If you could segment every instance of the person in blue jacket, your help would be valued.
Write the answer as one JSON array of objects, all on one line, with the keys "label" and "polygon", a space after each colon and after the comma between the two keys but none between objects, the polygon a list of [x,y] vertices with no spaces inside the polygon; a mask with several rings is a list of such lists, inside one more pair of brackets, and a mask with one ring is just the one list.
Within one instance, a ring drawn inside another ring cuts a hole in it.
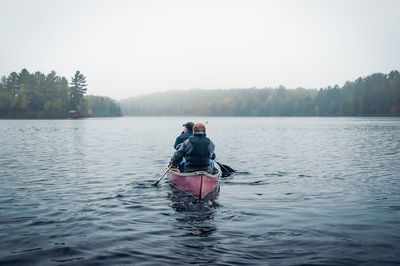
[{"label": "person in blue jacket", "polygon": [[174,145],[174,149],[177,150],[179,149],[181,143],[182,143],[186,140],[191,136],[193,135],[193,129],[194,123],[192,122],[188,122],[184,124],[183,123],[184,129],[180,136],[177,137]]}]

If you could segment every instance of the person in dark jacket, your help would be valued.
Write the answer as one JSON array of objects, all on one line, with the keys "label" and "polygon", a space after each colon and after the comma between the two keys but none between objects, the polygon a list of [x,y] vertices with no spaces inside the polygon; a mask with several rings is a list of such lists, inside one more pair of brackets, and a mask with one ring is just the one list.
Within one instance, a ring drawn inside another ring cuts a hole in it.
[{"label": "person in dark jacket", "polygon": [[184,172],[205,171],[211,173],[213,168],[213,164],[211,160],[215,160],[215,152],[214,154],[215,147],[214,143],[206,136],[206,130],[204,124],[198,123],[193,126],[193,135],[183,142],[181,146],[174,154],[172,158],[172,165],[178,165],[185,157],[186,161],[184,168]]},{"label": "person in dark jacket", "polygon": [[194,123],[192,122],[188,122],[184,124],[183,123],[184,129],[184,130],[181,134],[181,135],[177,137],[174,145],[174,149],[178,150],[179,147],[177,147],[191,136],[193,135],[193,129]]}]

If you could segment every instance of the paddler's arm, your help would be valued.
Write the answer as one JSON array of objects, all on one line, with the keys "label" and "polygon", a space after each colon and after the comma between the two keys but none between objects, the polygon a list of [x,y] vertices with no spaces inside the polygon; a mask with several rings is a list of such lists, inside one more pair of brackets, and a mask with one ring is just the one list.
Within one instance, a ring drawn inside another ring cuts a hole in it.
[{"label": "paddler's arm", "polygon": [[179,135],[176,139],[174,146],[174,149],[178,150],[179,148],[179,146],[177,146],[183,142],[182,138],[183,140],[184,136],[184,132],[182,132],[181,135]]},{"label": "paddler's arm", "polygon": [[185,140],[177,151],[176,150],[171,160],[173,165],[177,165],[181,162],[184,157],[186,153],[187,143],[188,145],[188,139],[186,142]]},{"label": "paddler's arm", "polygon": [[216,158],[216,155],[217,154],[213,153],[210,159],[213,160],[217,159]]},{"label": "paddler's arm", "polygon": [[211,156],[210,160],[211,158],[211,160],[215,160],[216,156],[214,150],[215,152],[215,145],[211,140],[210,142],[209,149]]},{"label": "paddler's arm", "polygon": [[177,147],[180,143],[180,137],[179,135],[176,139],[174,146],[174,149],[177,149]]}]

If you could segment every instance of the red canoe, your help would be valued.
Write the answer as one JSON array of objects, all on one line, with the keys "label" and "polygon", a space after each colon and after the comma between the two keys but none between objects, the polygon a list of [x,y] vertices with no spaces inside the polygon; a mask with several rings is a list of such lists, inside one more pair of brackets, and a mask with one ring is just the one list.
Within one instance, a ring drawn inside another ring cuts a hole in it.
[{"label": "red canoe", "polygon": [[221,172],[220,167],[216,164],[215,168],[219,171],[215,174],[210,174],[204,171],[200,171],[187,173],[181,173],[173,170],[176,169],[170,169],[167,174],[169,180],[172,185],[180,190],[184,191],[186,193],[190,194],[199,199],[203,199],[205,198],[210,199],[215,198],[218,193],[219,189],[219,183]]}]

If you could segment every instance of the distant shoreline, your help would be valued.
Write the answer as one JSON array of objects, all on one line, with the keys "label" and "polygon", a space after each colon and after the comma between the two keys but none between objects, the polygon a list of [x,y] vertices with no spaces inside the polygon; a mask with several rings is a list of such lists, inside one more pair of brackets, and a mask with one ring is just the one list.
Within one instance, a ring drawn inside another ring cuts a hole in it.
[{"label": "distant shoreline", "polygon": [[122,115],[116,116],[108,115],[106,116],[88,116],[76,118],[68,117],[0,117],[0,120],[79,120],[91,118],[116,118],[125,117]]},{"label": "distant shoreline", "polygon": [[237,116],[221,115],[123,115],[121,116],[95,116],[76,118],[60,118],[62,117],[56,118],[26,118],[28,117],[18,118],[13,117],[11,118],[0,118],[0,120],[84,120],[98,118],[132,118],[149,117],[147,118],[155,117],[153,118],[160,117],[202,117],[219,118],[217,117],[224,118],[230,118],[228,117],[235,118],[400,118],[400,116],[384,116],[386,115],[378,116],[371,116],[373,115],[365,116],[355,116],[333,115],[320,116],[315,115],[311,116],[298,115],[298,116],[293,115],[279,116],[248,116],[242,115],[244,116],[235,115]]},{"label": "distant shoreline", "polygon": [[105,96],[86,95],[87,90],[86,77],[78,70],[69,83],[66,78],[58,75],[53,71],[46,75],[38,71],[34,73],[30,73],[27,69],[22,69],[21,73],[12,72],[9,76],[5,76],[0,79],[0,119],[61,119],[91,117],[100,117],[105,116],[110,117],[122,115],[119,103],[115,100]]},{"label": "distant shoreline", "polygon": [[356,116],[334,115],[327,115],[323,116],[319,115],[320,116],[314,115],[307,116],[301,115],[289,115],[283,116],[285,115],[277,116],[259,116],[255,115],[253,116],[245,115],[241,116],[223,115],[124,115],[121,117],[219,117],[224,118],[233,117],[254,118],[291,118],[291,117],[296,118],[311,118],[315,117],[322,118],[372,118],[395,118],[400,117],[400,116],[390,116],[384,115],[380,116],[376,115]]},{"label": "distant shoreline", "polygon": [[126,99],[119,101],[123,115],[157,116],[164,115],[178,116],[182,115],[193,116],[320,116],[344,116],[367,117],[371,116],[384,117],[400,116],[400,74],[396,69],[387,74],[377,73],[365,77],[361,77],[353,81],[347,81],[342,87],[336,86],[318,89],[307,89],[303,88],[287,89],[283,86],[275,88],[221,89],[208,90],[200,89],[194,89],[186,91],[171,91],[155,93]]}]

